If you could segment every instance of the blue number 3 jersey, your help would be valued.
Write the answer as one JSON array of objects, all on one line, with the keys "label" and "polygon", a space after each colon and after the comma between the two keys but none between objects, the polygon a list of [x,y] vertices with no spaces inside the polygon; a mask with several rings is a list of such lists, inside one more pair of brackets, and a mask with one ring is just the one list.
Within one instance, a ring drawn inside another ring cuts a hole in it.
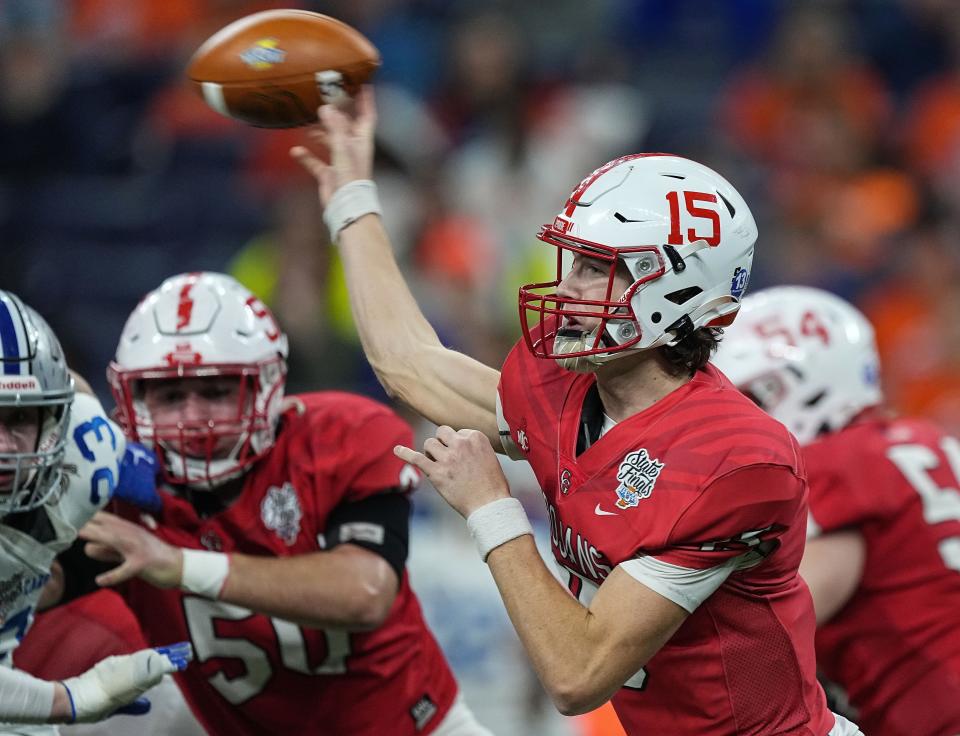
[{"label": "blue number 3 jersey", "polygon": [[0,521],[0,665],[11,666],[11,654],[30,626],[41,591],[50,576],[51,565],[56,555],[71,545],[79,529],[108,501],[116,486],[126,443],[121,431],[107,416],[99,401],[89,394],[77,394],[73,402],[61,481],[62,492],[55,495],[39,510],[28,512],[36,517],[29,525],[29,531],[23,531]]}]

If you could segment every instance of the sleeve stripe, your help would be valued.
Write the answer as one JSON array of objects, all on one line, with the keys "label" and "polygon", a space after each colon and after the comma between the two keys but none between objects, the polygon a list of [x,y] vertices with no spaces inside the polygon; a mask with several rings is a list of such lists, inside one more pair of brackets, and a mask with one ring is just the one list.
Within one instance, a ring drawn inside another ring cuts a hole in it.
[{"label": "sleeve stripe", "polygon": [[510,427],[505,418],[503,411],[499,389],[496,398],[496,411],[499,434],[504,450],[508,457],[515,460],[523,460],[525,458],[513,440]]},{"label": "sleeve stripe", "polygon": [[714,567],[703,569],[692,569],[661,561],[653,557],[645,556],[623,561],[619,566],[633,578],[650,589],[692,613],[727,580],[730,574],[742,566],[748,553],[731,559]]}]

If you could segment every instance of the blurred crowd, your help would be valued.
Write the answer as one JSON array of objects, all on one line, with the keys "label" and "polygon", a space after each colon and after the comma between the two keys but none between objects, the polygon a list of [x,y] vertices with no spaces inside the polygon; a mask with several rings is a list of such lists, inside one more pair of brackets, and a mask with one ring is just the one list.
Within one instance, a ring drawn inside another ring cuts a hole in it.
[{"label": "blurred crowd", "polygon": [[294,341],[291,389],[333,385],[376,394],[378,389],[358,350],[334,253],[325,244],[312,186],[286,155],[304,131],[264,131],[242,126],[209,110],[186,82],[183,69],[197,45],[229,21],[263,8],[293,5],[334,15],[362,29],[381,50],[384,64],[376,80],[380,113],[378,173],[389,229],[444,340],[494,365],[517,335],[515,287],[548,272],[550,255],[533,237],[583,174],[614,155],[637,150],[669,151],[699,159],[725,173],[748,197],[761,225],[753,287],[792,281],[826,287],[859,304],[878,325],[887,390],[897,408],[934,417],[960,430],[959,248],[954,238],[960,214],[960,16],[952,0],[874,0],[791,3],[781,0],[614,0],[502,3],[473,0],[350,0],[278,2],[244,0],[6,0],[0,7],[0,286],[16,291],[46,314],[65,341],[71,359],[99,388],[124,317],[142,294],[172,272],[197,269],[230,270],[273,306]]},{"label": "blurred crowd", "polygon": [[5,0],[0,5],[0,288],[12,289],[47,317],[65,345],[70,362],[106,397],[104,373],[126,316],[142,295],[172,273],[205,269],[231,272],[271,305],[292,339],[289,391],[333,387],[379,394],[356,340],[335,252],[327,244],[312,182],[288,157],[289,146],[305,141],[303,130],[267,131],[246,127],[209,110],[188,84],[183,71],[195,47],[220,27],[248,13],[272,7],[297,7],[333,15],[361,29],[381,51],[384,63],[376,79],[379,114],[378,179],[387,225],[421,301],[446,343],[497,366],[518,334],[516,288],[551,275],[554,255],[534,238],[584,174],[614,156],[647,149],[693,157],[723,172],[748,199],[761,228],[751,287],[796,282],[828,288],[860,306],[877,325],[887,393],[894,407],[960,428],[960,14],[955,0],[621,0],[500,2],[471,0]]}]

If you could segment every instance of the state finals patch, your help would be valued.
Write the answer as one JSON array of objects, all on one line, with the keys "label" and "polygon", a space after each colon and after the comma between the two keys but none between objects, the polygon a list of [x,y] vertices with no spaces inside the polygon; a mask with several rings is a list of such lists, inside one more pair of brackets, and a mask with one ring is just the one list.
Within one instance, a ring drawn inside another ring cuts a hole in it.
[{"label": "state finals patch", "polygon": [[636,507],[640,501],[649,497],[652,493],[656,481],[665,464],[650,456],[646,449],[642,448],[627,455],[618,468],[617,479],[621,481],[620,485],[616,490],[617,500],[615,505],[621,509]]},{"label": "state finals patch", "polygon": [[261,504],[261,517],[264,524],[267,528],[273,531],[289,546],[294,544],[300,532],[300,524],[303,514],[297,493],[291,483],[287,482],[281,487],[270,487]]}]

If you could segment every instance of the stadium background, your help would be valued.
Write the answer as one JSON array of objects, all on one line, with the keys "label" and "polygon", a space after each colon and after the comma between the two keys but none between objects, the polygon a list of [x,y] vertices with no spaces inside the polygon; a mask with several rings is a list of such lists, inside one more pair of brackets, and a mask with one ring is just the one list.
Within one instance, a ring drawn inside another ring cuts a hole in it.
[{"label": "stadium background", "polygon": [[[299,7],[331,14],[358,27],[381,49],[384,64],[376,79],[380,117],[377,172],[387,224],[419,299],[447,343],[496,366],[518,335],[515,287],[550,272],[553,255],[533,237],[584,173],[617,154],[642,150],[670,151],[700,160],[723,172],[750,201],[761,230],[751,288],[787,282],[822,286],[858,304],[877,325],[887,393],[894,407],[960,428],[960,19],[955,0],[874,0],[790,3],[785,0],[531,0],[521,3],[456,0],[350,0],[276,3],[239,0],[4,0],[0,5],[0,288],[13,290],[48,317],[76,367],[107,400],[104,372],[126,316],[144,293],[175,272],[206,269],[232,272],[271,305],[292,339],[290,391],[336,387],[383,397],[356,343],[336,259],[322,232],[313,185],[286,155],[302,131],[258,131],[217,116],[183,83],[184,62],[203,39],[232,19],[267,7]],[[423,490],[418,498],[411,567],[414,584],[479,716],[498,733],[573,733],[574,725],[552,714],[528,673],[491,581],[466,542],[464,530]],[[508,468],[533,515],[543,513],[529,475]]]}]

